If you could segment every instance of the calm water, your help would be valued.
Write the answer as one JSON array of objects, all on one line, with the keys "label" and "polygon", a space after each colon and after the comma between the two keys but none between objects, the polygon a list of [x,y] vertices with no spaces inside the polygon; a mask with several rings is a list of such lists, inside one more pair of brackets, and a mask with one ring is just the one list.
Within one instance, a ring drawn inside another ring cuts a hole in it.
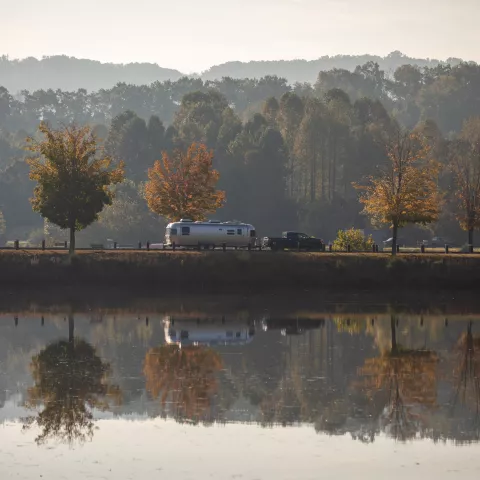
[{"label": "calm water", "polygon": [[460,314],[440,312],[392,313],[389,308],[371,309],[345,307],[285,310],[285,314],[257,303],[254,309],[197,303],[194,307],[144,309],[140,306],[127,309],[54,307],[5,308],[0,317],[0,478],[43,479],[229,479],[281,479],[354,478],[480,478],[480,317],[470,312]]}]

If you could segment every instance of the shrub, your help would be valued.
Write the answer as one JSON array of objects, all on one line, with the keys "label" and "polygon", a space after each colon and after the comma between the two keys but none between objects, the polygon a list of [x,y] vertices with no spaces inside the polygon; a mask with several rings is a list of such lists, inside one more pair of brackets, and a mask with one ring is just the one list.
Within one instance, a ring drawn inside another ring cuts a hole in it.
[{"label": "shrub", "polygon": [[333,245],[334,249],[337,250],[346,251],[349,244],[352,250],[353,251],[371,251],[373,246],[374,242],[371,236],[366,237],[361,230],[353,228],[347,230],[338,230],[337,237]]}]

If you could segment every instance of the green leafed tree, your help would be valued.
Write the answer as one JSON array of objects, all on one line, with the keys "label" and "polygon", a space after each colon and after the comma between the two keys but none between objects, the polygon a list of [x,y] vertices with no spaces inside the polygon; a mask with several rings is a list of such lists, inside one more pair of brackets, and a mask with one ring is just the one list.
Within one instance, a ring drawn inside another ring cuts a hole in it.
[{"label": "green leafed tree", "polygon": [[41,122],[39,129],[44,138],[39,141],[29,138],[29,149],[34,155],[28,159],[30,167],[30,178],[37,182],[32,200],[33,209],[49,221],[63,229],[68,229],[70,233],[70,254],[75,251],[75,232],[83,229],[95,221],[105,205],[111,205],[113,196],[110,186],[123,182],[124,177],[123,164],[111,169],[111,159],[103,155],[97,144],[97,140],[89,126],[79,127],[73,124],[56,130]]}]

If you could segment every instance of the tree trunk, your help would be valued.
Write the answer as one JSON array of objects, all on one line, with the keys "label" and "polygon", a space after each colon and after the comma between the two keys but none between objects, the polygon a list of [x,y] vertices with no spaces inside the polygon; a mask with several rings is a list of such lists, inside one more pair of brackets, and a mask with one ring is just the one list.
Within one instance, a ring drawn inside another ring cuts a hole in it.
[{"label": "tree trunk", "polygon": [[393,225],[392,232],[392,255],[396,255],[397,249],[397,240],[398,226],[395,222]]},{"label": "tree trunk", "polygon": [[474,230],[475,229],[471,228],[468,231],[468,243],[469,247],[471,244],[473,247],[473,242]]},{"label": "tree trunk", "polygon": [[391,352],[393,353],[397,353],[397,347],[396,334],[396,330],[395,319],[393,315],[391,317]]},{"label": "tree trunk", "polygon": [[75,229],[76,228],[72,227],[70,229],[70,238],[69,253],[72,254],[75,252]]},{"label": "tree trunk", "polygon": [[69,343],[72,344],[74,343],[74,319],[73,315],[69,315],[68,317],[69,327]]}]

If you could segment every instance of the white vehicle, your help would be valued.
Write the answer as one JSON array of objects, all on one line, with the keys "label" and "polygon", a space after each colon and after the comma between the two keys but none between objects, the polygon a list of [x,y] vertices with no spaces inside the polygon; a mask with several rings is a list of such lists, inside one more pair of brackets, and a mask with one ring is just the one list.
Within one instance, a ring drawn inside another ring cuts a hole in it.
[{"label": "white vehicle", "polygon": [[211,346],[224,346],[243,345],[251,342],[255,334],[255,327],[246,323],[237,321],[225,323],[219,320],[199,321],[189,318],[173,318],[167,315],[163,321],[165,338],[166,344],[176,344],[180,346],[194,345]]},{"label": "white vehicle", "polygon": [[165,237],[165,245],[172,247],[195,247],[212,248],[224,246],[229,247],[243,247],[254,246],[256,242],[256,233],[255,228],[251,225],[236,221],[224,222],[211,220],[207,222],[194,222],[191,220],[183,219],[178,222],[171,223],[167,225]]}]

